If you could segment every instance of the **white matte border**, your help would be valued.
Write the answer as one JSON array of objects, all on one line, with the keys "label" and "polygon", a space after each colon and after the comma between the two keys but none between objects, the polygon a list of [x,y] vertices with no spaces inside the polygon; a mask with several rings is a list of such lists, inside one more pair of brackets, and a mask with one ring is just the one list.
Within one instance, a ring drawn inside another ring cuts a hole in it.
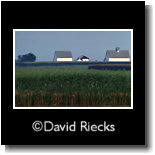
[{"label": "white matte border", "polygon": [[[133,109],[133,29],[13,29],[13,109]],[[15,32],[17,31],[130,31],[131,33],[131,107],[15,107]]]}]

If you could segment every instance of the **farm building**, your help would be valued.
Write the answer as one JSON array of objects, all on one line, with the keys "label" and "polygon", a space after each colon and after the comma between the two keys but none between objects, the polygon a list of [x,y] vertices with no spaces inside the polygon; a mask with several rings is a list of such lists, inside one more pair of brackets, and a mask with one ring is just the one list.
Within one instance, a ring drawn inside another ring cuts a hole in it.
[{"label": "farm building", "polygon": [[130,61],[130,57],[129,52],[128,50],[120,50],[120,48],[116,48],[116,50],[107,50],[106,55],[104,61],[107,62],[129,62]]},{"label": "farm building", "polygon": [[55,51],[55,52],[54,56],[53,61],[60,61],[58,62],[63,61],[61,62],[68,61],[72,61],[72,52],[70,51]]},{"label": "farm building", "polygon": [[89,58],[86,56],[83,55],[79,57],[75,60],[78,61],[89,61]]}]

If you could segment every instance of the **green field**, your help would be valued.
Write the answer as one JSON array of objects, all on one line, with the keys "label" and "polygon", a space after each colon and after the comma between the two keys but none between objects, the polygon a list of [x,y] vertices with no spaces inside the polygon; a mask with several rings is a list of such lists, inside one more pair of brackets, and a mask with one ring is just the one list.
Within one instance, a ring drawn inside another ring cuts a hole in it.
[{"label": "green field", "polygon": [[86,66],[77,66],[71,67],[15,67],[15,106],[20,107],[113,107],[111,106],[127,107],[131,106],[131,71],[121,71],[99,70],[88,70]]}]

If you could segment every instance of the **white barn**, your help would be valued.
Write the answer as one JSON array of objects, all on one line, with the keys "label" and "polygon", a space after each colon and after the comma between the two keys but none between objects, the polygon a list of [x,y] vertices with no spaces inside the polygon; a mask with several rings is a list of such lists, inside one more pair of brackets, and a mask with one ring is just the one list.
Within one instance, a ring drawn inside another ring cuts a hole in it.
[{"label": "white barn", "polygon": [[116,48],[116,50],[107,50],[104,61],[107,62],[129,62],[130,61],[130,57],[129,52],[128,50],[120,50],[120,48]]},{"label": "white barn", "polygon": [[79,57],[75,60],[78,61],[89,61],[89,58],[86,56],[83,55]]},{"label": "white barn", "polygon": [[53,61],[57,61],[61,62],[68,61],[72,61],[72,52],[70,51],[55,51],[55,52],[54,56]]}]

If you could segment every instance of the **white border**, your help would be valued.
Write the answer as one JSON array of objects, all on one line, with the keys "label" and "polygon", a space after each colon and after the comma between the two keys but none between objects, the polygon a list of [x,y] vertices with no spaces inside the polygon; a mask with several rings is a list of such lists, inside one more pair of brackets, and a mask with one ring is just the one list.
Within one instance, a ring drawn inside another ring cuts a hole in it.
[{"label": "white border", "polygon": [[[13,29],[13,109],[133,109],[133,29]],[[131,107],[15,107],[15,31],[130,31],[131,33]]]}]

